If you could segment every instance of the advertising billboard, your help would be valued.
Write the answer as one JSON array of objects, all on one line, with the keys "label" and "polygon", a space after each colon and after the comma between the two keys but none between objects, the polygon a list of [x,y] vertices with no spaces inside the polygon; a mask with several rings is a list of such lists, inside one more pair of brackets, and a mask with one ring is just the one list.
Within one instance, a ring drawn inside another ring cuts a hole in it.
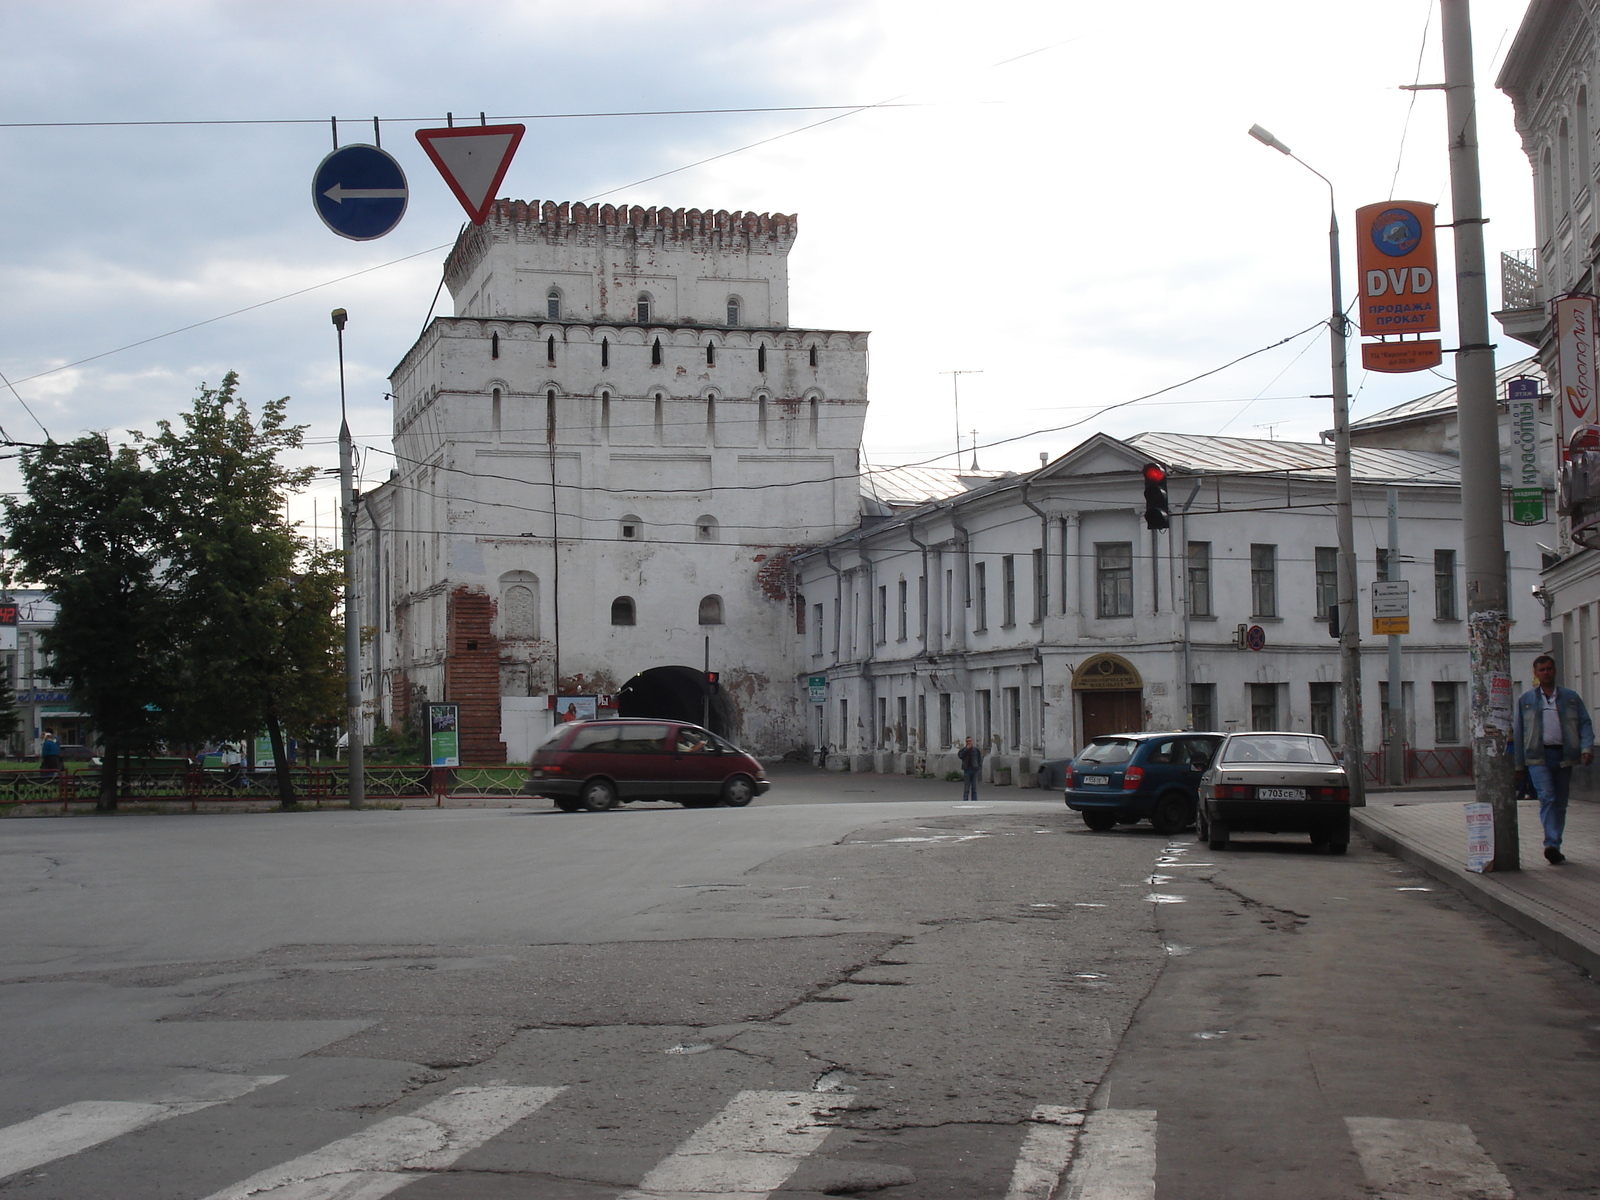
[{"label": "advertising billboard", "polygon": [[[1358,324],[1362,336],[1390,338],[1440,332],[1440,322],[1434,205],[1419,202],[1389,201],[1362,207],[1356,213],[1357,260],[1361,283]],[[1362,345],[1362,363],[1367,370],[1396,373],[1427,369],[1442,362],[1441,343],[1436,339],[1371,343]]]},{"label": "advertising billboard", "polygon": [[1591,443],[1600,431],[1600,412],[1597,408],[1595,355],[1596,296],[1579,294],[1562,297],[1554,303],[1558,349],[1559,385],[1555,435],[1565,457],[1577,446],[1587,450],[1600,449],[1600,442]]}]

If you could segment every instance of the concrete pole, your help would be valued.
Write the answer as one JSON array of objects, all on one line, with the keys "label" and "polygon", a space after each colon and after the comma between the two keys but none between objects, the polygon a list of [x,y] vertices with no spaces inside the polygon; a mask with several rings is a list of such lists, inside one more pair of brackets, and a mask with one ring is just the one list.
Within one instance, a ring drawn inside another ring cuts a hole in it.
[{"label": "concrete pole", "polygon": [[1467,0],[1441,0],[1456,271],[1459,346],[1456,367],[1464,553],[1471,680],[1471,712],[1475,783],[1478,800],[1493,806],[1496,872],[1521,869],[1511,763],[1505,752],[1510,733],[1512,700],[1508,635],[1509,620],[1494,357],[1489,332],[1469,7]]},{"label": "concrete pole", "polygon": [[333,309],[332,321],[337,329],[341,404],[341,426],[339,438],[341,505],[345,576],[343,607],[346,672],[348,794],[351,809],[361,809],[364,805],[364,761],[360,675],[360,629],[357,606],[357,568],[355,552],[356,514],[353,481],[353,446],[346,415],[343,333],[347,317],[346,309]]},{"label": "concrete pole", "polygon": [[[1389,784],[1398,786],[1404,783],[1404,733],[1406,726],[1401,657],[1401,640],[1399,635],[1391,634],[1387,636],[1388,648],[1388,730],[1387,777]],[[1399,557],[1399,491],[1391,487],[1387,491],[1388,543],[1387,580],[1399,582],[1402,578]]]}]

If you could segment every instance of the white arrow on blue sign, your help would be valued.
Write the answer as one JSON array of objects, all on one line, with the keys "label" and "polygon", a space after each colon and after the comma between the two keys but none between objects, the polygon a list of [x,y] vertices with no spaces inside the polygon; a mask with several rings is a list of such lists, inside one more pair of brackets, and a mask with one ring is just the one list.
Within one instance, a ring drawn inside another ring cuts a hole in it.
[{"label": "white arrow on blue sign", "polygon": [[314,175],[312,188],[314,205],[320,218],[335,233],[350,240],[372,240],[386,235],[399,223],[407,208],[409,192],[403,171],[396,159],[378,147],[364,144],[351,144],[336,150],[322,160]]}]

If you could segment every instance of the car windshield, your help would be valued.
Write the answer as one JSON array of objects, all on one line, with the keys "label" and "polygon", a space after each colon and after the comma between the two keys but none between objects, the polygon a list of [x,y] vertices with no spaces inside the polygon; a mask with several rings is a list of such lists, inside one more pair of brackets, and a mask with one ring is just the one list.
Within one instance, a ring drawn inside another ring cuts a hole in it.
[{"label": "car windshield", "polygon": [[1319,736],[1279,734],[1252,734],[1232,737],[1228,742],[1222,760],[1228,763],[1302,763],[1335,765],[1337,761],[1326,741]]},{"label": "car windshield", "polygon": [[1136,747],[1136,742],[1126,739],[1106,739],[1093,741],[1079,756],[1078,762],[1085,764],[1106,765],[1125,763],[1130,760]]}]

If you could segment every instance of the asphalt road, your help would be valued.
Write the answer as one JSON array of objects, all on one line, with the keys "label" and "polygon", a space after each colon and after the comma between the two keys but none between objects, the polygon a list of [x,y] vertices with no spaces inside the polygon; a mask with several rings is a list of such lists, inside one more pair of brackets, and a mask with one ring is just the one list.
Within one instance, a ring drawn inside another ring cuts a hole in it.
[{"label": "asphalt road", "polygon": [[1314,856],[1298,837],[1246,839],[1222,855],[1139,828],[1092,834],[1051,795],[1007,790],[963,806],[956,784],[793,771],[745,811],[643,806],[606,814],[561,814],[536,805],[472,809],[0,820],[0,1194],[51,1200],[345,1200],[533,1197],[548,1200],[705,1196],[1049,1197],[1144,1199],[1600,1195],[1589,1133],[1600,1113],[1600,994],[1591,982],[1443,889],[1357,842],[1345,858]]}]

